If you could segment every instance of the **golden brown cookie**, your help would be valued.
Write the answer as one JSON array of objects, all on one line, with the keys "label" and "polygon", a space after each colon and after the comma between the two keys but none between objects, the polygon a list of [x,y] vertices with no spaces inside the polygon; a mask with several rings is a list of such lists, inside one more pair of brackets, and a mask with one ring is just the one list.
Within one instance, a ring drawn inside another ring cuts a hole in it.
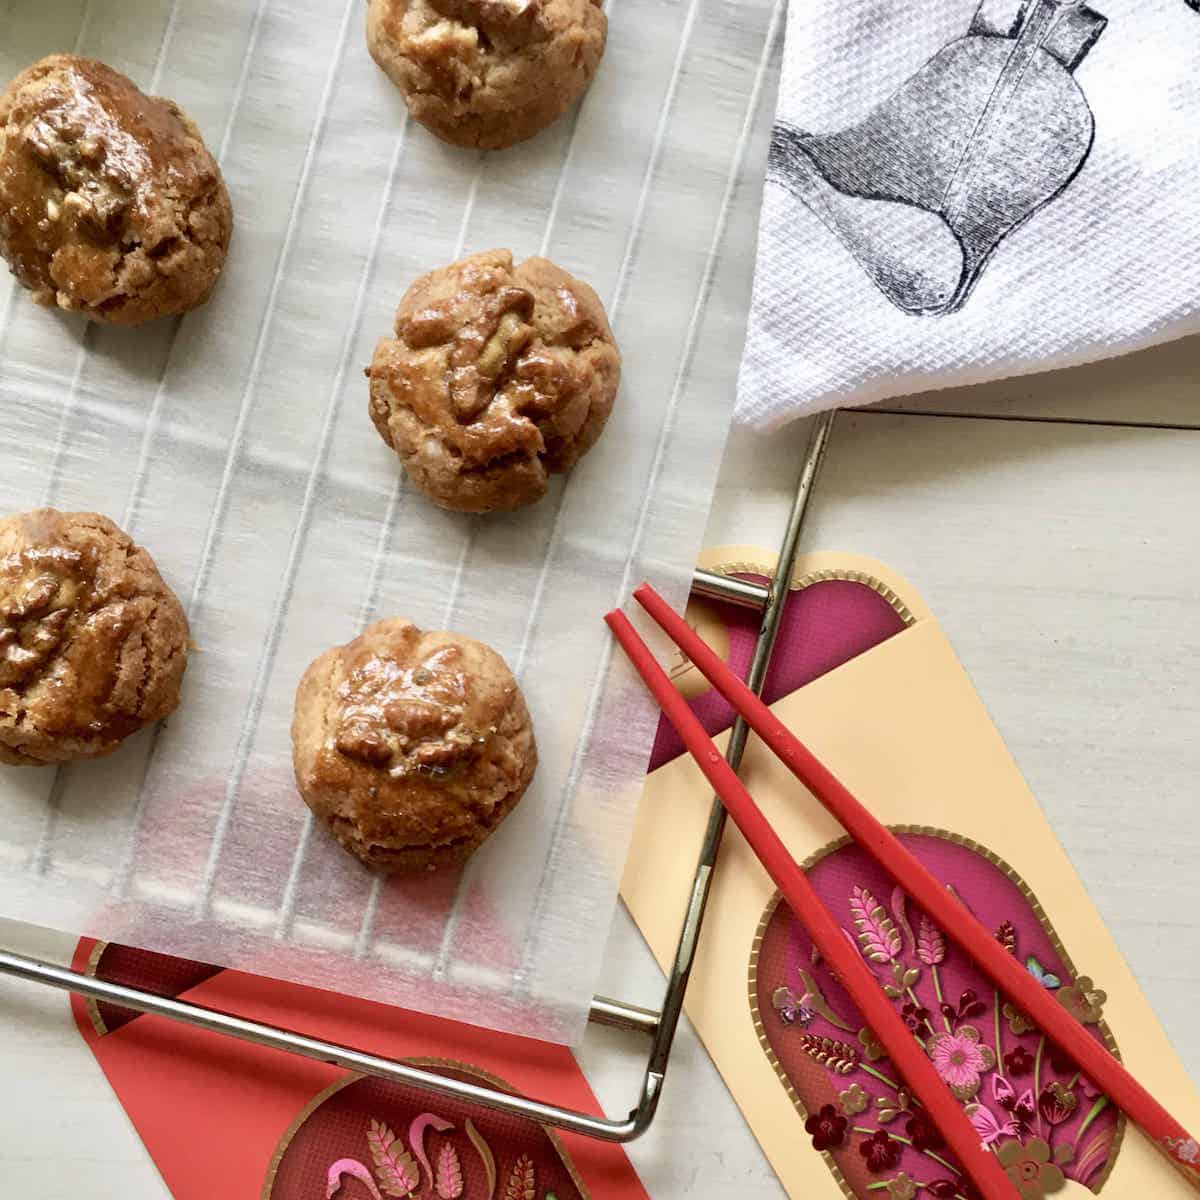
[{"label": "golden brown cookie", "polygon": [[372,57],[401,91],[413,117],[443,140],[466,148],[500,149],[529,138],[561,116],[588,87],[605,49],[607,20],[598,0],[370,0],[366,37]]},{"label": "golden brown cookie", "polygon": [[396,618],[378,621],[348,644],[328,650],[310,665],[298,688],[292,732],[294,765],[299,792],[310,808],[348,851],[370,866],[387,871],[420,871],[463,862],[495,829],[521,798],[536,769],[537,753],[531,721],[522,695],[504,660],[490,648],[465,636],[446,632],[422,632],[407,620]]},{"label": "golden brown cookie", "polygon": [[65,513],[52,509],[41,509],[0,520],[0,762],[25,765],[56,763],[107,755],[136,730],[171,713],[177,706],[187,660],[188,624],[178,600],[162,579],[150,555],[106,517],[93,513]]},{"label": "golden brown cookie", "polygon": [[514,268],[510,250],[495,250],[474,255],[417,279],[402,299],[395,318],[395,336],[379,341],[370,370],[370,414],[383,440],[396,451],[414,484],[445,508],[471,512],[514,509],[539,500],[547,490],[549,474],[566,471],[595,443],[608,419],[619,384],[621,359],[602,305],[594,290],[544,258],[530,258]]},{"label": "golden brown cookie", "polygon": [[170,100],[146,96],[129,79],[96,60],[52,54],[17,76],[0,97],[0,252],[36,302],[82,313],[93,320],[130,325],[192,309],[207,299],[222,269],[232,232],[232,209],[220,171],[192,121]]}]

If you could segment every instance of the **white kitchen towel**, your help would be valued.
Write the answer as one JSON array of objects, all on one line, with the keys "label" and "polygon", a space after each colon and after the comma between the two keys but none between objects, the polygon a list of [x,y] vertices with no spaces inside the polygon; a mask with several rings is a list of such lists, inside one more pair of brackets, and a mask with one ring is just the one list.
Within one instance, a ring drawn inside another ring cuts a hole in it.
[{"label": "white kitchen towel", "polygon": [[766,429],[815,410],[1089,361],[1200,331],[1200,0],[937,0],[791,0],[781,82],[764,195],[752,309],[739,383],[738,418]]}]

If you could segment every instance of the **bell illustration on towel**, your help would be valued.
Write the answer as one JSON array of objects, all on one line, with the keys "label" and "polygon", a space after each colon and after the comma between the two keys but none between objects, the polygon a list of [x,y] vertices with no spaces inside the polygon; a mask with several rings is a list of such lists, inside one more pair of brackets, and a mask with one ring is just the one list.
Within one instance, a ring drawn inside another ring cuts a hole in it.
[{"label": "bell illustration on towel", "polygon": [[888,300],[907,313],[930,316],[953,312],[964,304],[993,252],[1007,235],[1062,193],[1082,168],[1094,139],[1093,114],[1073,72],[1103,32],[1108,20],[1084,3],[1059,0],[982,0],[965,36],[950,43],[857,124],[835,133],[808,133],[778,121],[770,148],[768,178],[805,202],[843,243]]}]

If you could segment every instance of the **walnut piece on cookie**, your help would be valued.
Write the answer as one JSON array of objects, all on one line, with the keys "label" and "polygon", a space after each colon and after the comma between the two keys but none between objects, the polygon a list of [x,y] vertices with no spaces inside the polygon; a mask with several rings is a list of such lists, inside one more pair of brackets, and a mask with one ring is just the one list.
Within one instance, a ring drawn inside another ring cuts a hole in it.
[{"label": "walnut piece on cookie", "polygon": [[412,116],[437,136],[456,146],[498,150],[528,139],[560,117],[588,87],[604,52],[608,22],[598,0],[369,0],[366,41],[372,57],[402,93]]},{"label": "walnut piece on cookie", "polygon": [[378,342],[370,369],[370,415],[383,440],[395,450],[412,481],[441,507],[471,512],[515,509],[539,500],[547,491],[549,474],[568,471],[598,438],[611,412],[620,380],[621,359],[602,305],[594,290],[544,258],[531,258],[515,267],[508,249],[478,253],[419,278],[403,297],[396,314],[394,335]]},{"label": "walnut piece on cookie", "polygon": [[82,313],[95,321],[131,325],[192,309],[207,299],[221,271],[232,234],[232,208],[220,171],[194,123],[170,100],[144,95],[129,79],[96,60],[53,54],[19,74],[0,97],[0,252],[36,302]]},{"label": "walnut piece on cookie", "polygon": [[115,750],[122,740],[149,723],[164,718],[177,707],[188,651],[188,623],[178,600],[163,581],[150,555],[107,518],[94,513],[67,513],[44,508],[0,520],[0,763],[39,765],[103,756]]},{"label": "walnut piece on cookie", "polygon": [[379,620],[346,645],[328,650],[311,664],[298,687],[292,732],[294,769],[300,795],[344,848],[367,865],[386,871],[421,871],[462,862],[489,836],[519,801],[534,774],[538,757],[531,721],[521,692],[503,659],[486,645],[452,632],[423,632],[403,618]]}]

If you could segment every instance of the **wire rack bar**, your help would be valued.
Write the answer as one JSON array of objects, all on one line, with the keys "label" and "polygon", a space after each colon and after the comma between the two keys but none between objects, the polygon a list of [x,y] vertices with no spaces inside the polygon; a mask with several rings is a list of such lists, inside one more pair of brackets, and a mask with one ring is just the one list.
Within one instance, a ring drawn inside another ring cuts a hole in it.
[{"label": "wire rack bar", "polygon": [[[507,1109],[514,1098],[496,1090],[438,1074],[389,1059],[194,1004],[178,1001],[93,977],[5,951],[0,951],[0,973],[83,995],[96,1000],[179,1021],[184,1024],[399,1083],[416,1085],[431,1092],[495,1109]],[[633,1118],[616,1122],[533,1100],[520,1098],[520,1114],[538,1122],[609,1141],[627,1141],[639,1132]]]},{"label": "wire rack bar", "polygon": [[[597,995],[591,1003],[588,1021],[648,1035],[651,1045],[637,1103],[623,1119],[599,1116],[520,1096],[288,1030],[109,981],[0,949],[0,973],[242,1040],[479,1105],[606,1142],[627,1143],[639,1137],[652,1123],[658,1106],[709,897],[712,873],[725,823],[724,807],[714,798],[703,846],[695,869],[691,895],[660,1012]],[[698,570],[693,585],[698,593],[747,607],[761,608],[762,617],[747,681],[753,691],[762,691],[785,604],[805,517],[834,423],[833,412],[816,417],[771,583],[765,588]],[[746,744],[749,729],[740,717],[735,722],[725,757],[737,770]]]},{"label": "wire rack bar", "polygon": [[743,607],[762,610],[766,605],[769,594],[768,587],[740,579],[734,576],[724,576],[698,568],[694,572],[692,586],[693,594]]}]

